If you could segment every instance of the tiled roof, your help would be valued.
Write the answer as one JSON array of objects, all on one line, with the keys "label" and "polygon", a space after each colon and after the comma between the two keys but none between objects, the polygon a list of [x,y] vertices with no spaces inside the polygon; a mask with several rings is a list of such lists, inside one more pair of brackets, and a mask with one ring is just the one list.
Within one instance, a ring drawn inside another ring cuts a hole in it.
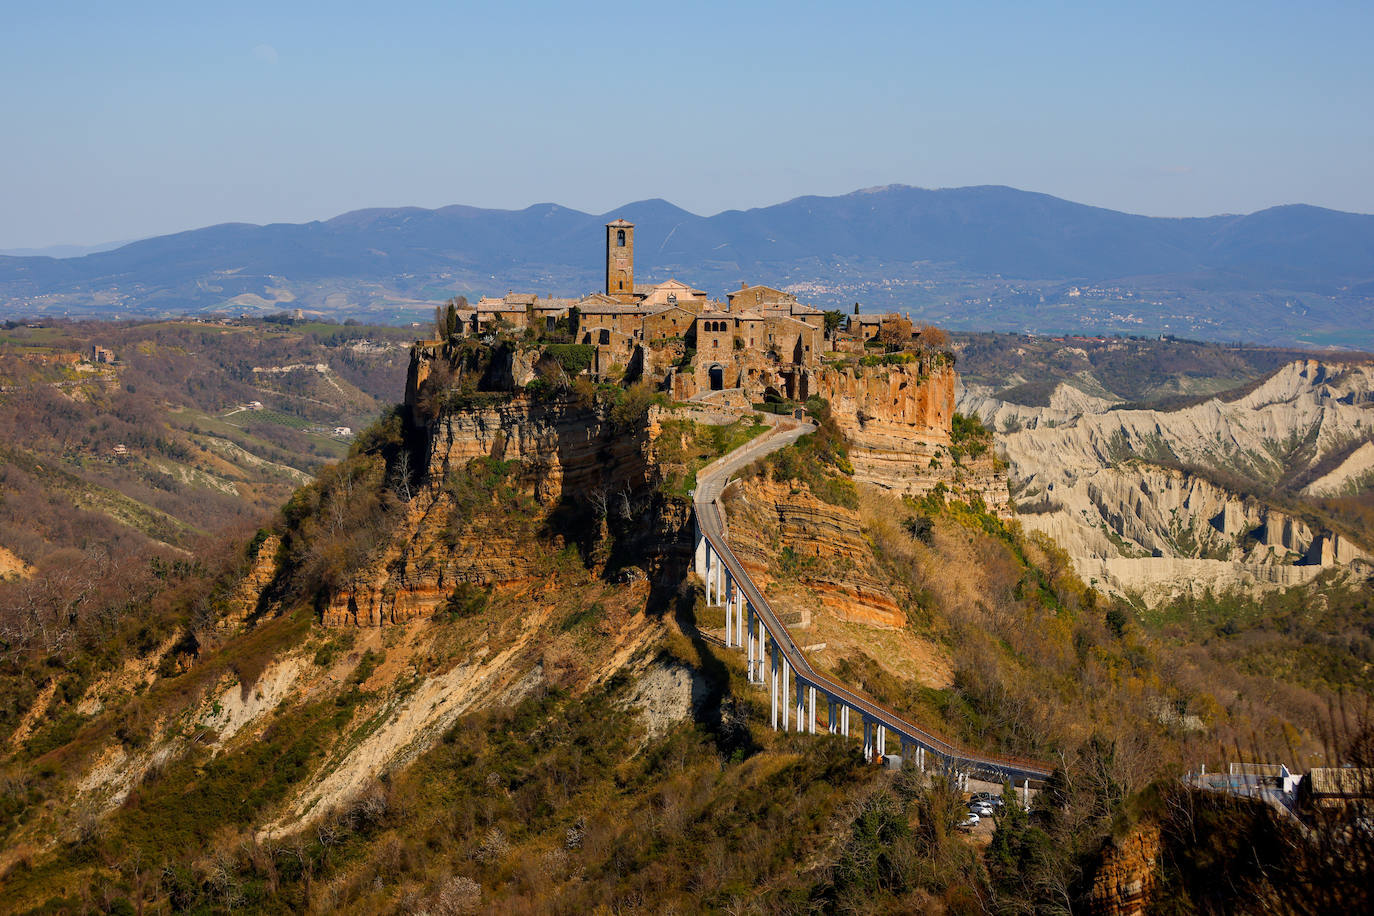
[{"label": "tiled roof", "polygon": [[591,302],[584,305],[579,306],[579,311],[583,314],[623,314],[644,315],[645,311],[642,306],[635,304]]},{"label": "tiled roof", "polygon": [[1341,767],[1313,768],[1307,775],[1311,790],[1316,794],[1367,797],[1374,797],[1374,768]]}]

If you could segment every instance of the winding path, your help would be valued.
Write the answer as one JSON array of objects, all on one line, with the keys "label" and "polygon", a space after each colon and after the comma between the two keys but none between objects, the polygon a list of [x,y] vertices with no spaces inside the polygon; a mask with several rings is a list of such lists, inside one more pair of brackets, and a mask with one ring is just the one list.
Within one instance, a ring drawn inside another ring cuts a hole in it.
[{"label": "winding path", "polygon": [[784,447],[816,428],[812,423],[789,419],[772,420],[773,429],[701,470],[693,496],[696,521],[695,570],[706,584],[707,604],[726,607],[725,645],[729,648],[742,648],[746,651],[749,682],[770,685],[773,729],[789,730],[790,721],[798,731],[817,732],[817,694],[827,700],[826,730],[848,737],[851,712],[857,712],[862,722],[865,758],[874,759],[885,754],[887,737],[894,734],[899,742],[904,765],[913,762],[922,770],[931,765],[942,766],[958,774],[997,781],[1011,780],[1018,786],[1043,783],[1053,769],[1045,763],[980,753],[954,744],[900,717],[894,712],[815,671],[729,546],[719,499],[732,474],[769,453]]}]

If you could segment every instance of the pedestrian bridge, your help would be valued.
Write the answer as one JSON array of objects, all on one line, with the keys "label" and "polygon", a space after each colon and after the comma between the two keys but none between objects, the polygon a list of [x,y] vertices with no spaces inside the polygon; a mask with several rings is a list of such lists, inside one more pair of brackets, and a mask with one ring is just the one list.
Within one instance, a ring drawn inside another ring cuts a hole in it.
[{"label": "pedestrian bridge", "polygon": [[[745,652],[748,681],[770,690],[772,728],[814,734],[820,729],[849,738],[852,730],[861,730],[865,760],[877,760],[889,753],[889,746],[900,753],[904,766],[945,768],[962,778],[970,777],[999,782],[1010,781],[1020,788],[1044,782],[1053,768],[1043,763],[981,753],[955,745],[906,720],[885,707],[820,674],[811,665],[730,548],[719,499],[732,473],[816,429],[811,423],[779,419],[772,430],[700,471],[693,498],[696,523],[694,569],[705,584],[707,605],[725,607],[724,646]],[[823,721],[818,720],[818,698],[824,698]]]}]

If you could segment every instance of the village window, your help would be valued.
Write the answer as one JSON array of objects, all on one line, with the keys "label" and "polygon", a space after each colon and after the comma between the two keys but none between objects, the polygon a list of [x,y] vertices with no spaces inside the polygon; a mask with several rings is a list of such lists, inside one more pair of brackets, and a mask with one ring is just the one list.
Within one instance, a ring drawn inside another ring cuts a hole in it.
[{"label": "village window", "polygon": [[712,344],[713,347],[718,348],[719,346],[719,340],[717,339],[713,339]]},{"label": "village window", "polygon": [[624,247],[626,243],[626,235],[625,230],[621,229],[617,231],[617,247]]},{"label": "village window", "polygon": [[610,343],[610,333],[609,329],[601,329],[600,334],[600,344],[607,345]]}]

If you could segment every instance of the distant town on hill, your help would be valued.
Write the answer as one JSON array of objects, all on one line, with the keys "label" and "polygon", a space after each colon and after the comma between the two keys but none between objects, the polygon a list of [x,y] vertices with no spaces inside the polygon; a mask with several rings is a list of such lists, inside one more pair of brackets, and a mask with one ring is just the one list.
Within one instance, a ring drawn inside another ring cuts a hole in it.
[{"label": "distant town on hill", "polygon": [[816,307],[908,312],[914,319],[955,329],[1151,335],[1362,348],[1374,347],[1374,217],[1293,204],[1248,214],[1181,219],[1137,216],[997,186],[934,190],[889,185],[835,197],[802,197],[769,207],[699,217],[663,200],[637,201],[604,214],[589,214],[547,203],[512,212],[468,207],[368,209],[306,224],[226,224],[154,238],[78,257],[0,257],[0,317],[151,317],[214,313],[261,315],[297,309],[313,317],[402,324],[429,319],[435,305],[459,294],[472,300],[517,289],[561,296],[582,295],[602,284],[601,252],[586,243],[609,218],[622,217],[637,224],[639,269],[644,280],[686,279],[720,300],[744,281],[777,287]]}]

